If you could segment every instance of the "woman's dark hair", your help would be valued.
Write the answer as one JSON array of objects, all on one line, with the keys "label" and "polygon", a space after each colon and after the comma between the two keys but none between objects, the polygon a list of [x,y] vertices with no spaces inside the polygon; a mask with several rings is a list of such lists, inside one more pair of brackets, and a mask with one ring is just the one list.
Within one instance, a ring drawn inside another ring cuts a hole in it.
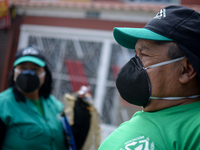
[{"label": "woman's dark hair", "polygon": [[46,73],[45,77],[45,81],[43,85],[42,86],[39,91],[39,95],[45,97],[43,98],[47,99],[51,93],[52,87],[52,76],[50,71],[47,66],[47,64],[44,68],[44,69]]},{"label": "woman's dark hair", "polygon": [[[52,76],[50,71],[47,66],[47,64],[44,68],[45,72],[46,72],[44,84],[42,86],[39,90],[39,95],[45,98],[46,99],[48,98],[51,93],[52,87]],[[14,93],[16,93],[17,89],[15,83],[14,79],[13,81],[14,75],[14,66],[11,72],[11,74],[9,80],[9,87],[14,87]],[[17,93],[19,93],[18,91]]]}]

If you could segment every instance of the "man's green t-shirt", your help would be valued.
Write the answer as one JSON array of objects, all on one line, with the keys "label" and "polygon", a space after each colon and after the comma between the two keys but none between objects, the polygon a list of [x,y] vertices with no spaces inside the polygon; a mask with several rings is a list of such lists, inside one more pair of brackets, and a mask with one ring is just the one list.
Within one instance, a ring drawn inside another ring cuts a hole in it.
[{"label": "man's green t-shirt", "polygon": [[166,109],[155,112],[143,112],[143,111],[135,113],[133,117],[128,121],[121,124],[118,129],[115,130],[100,146],[99,150],[200,150],[200,101],[196,102],[185,105],[176,106]]}]

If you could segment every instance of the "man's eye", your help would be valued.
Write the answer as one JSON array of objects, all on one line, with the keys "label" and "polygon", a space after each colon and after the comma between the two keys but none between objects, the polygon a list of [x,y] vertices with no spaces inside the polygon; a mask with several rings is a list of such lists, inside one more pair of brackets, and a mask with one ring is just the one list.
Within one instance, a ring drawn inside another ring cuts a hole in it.
[{"label": "man's eye", "polygon": [[149,56],[147,54],[141,53],[142,56]]}]

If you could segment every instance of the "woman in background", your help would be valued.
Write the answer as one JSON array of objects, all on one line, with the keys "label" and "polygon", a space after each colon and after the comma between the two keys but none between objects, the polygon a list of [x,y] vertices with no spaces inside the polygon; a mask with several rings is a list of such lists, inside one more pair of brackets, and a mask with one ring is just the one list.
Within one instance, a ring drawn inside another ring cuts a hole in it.
[{"label": "woman in background", "polygon": [[60,120],[61,114],[63,110],[63,106],[54,96],[50,94],[51,92],[52,79],[51,74],[47,66],[44,54],[39,50],[32,47],[29,47],[17,52],[15,57],[15,61],[13,67],[12,73],[9,84],[9,88],[4,91],[0,94],[0,149],[5,150],[64,150],[66,146],[64,131]]}]

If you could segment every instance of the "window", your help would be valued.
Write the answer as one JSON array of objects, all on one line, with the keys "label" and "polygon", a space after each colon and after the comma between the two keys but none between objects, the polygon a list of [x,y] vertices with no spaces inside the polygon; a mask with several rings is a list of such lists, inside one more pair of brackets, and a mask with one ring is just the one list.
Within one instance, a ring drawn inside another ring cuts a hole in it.
[{"label": "window", "polygon": [[91,88],[91,93],[94,98],[96,107],[101,116],[103,123],[118,126],[124,121],[126,121],[130,119],[135,111],[142,110],[139,107],[130,105],[121,99],[115,85],[116,76],[119,70],[130,58],[134,56],[134,51],[123,48],[116,43],[112,35],[112,31],[104,31],[83,29],[67,28],[29,25],[22,25],[20,35],[19,45],[18,50],[32,44],[42,50],[43,50],[48,60],[48,65],[53,75],[53,95],[57,97],[61,102],[65,93],[72,93],[80,89],[81,85],[89,85]]}]

